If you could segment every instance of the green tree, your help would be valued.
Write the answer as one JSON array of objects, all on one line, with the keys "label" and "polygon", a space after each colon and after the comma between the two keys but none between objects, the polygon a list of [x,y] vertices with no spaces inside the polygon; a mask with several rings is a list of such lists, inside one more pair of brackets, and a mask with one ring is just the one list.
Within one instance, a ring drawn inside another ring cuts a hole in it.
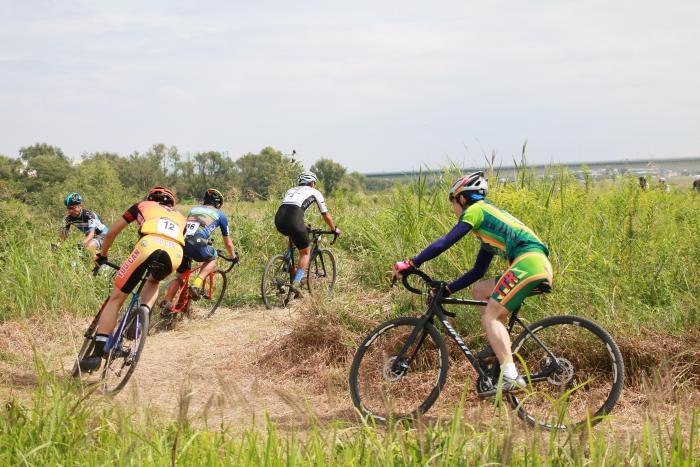
[{"label": "green tree", "polygon": [[24,172],[24,184],[27,191],[32,192],[38,192],[43,190],[46,186],[64,181],[68,175],[71,169],[71,163],[60,148],[49,145],[45,143],[38,143],[32,146],[24,147],[19,150],[20,158],[26,165]]},{"label": "green tree", "polygon": [[331,194],[336,189],[346,173],[347,169],[339,163],[327,158],[322,158],[315,163],[310,169],[312,171],[317,175],[323,186],[327,194]]},{"label": "green tree", "polygon": [[238,159],[235,164],[240,171],[240,184],[241,192],[249,199],[257,196],[266,199],[273,195],[278,195],[293,183],[294,179],[303,168],[300,162],[271,147],[266,147],[257,154],[249,153]]},{"label": "green tree", "polygon": [[68,159],[60,148],[43,143],[37,143],[33,145],[21,148],[19,151],[20,158],[26,162],[30,161],[36,157],[43,156],[51,156],[63,159],[68,161]]},{"label": "green tree", "polygon": [[22,163],[17,159],[11,158],[0,154],[0,179],[5,180],[14,180],[20,177],[20,171],[22,167]]}]

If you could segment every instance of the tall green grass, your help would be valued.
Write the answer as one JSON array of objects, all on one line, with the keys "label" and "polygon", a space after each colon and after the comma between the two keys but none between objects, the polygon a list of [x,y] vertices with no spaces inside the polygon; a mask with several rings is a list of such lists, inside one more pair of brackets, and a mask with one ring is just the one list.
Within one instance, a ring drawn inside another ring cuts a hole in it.
[{"label": "tall green grass", "polygon": [[[697,194],[690,191],[641,191],[632,179],[620,179],[613,183],[575,180],[568,172],[553,167],[543,180],[524,169],[515,182],[498,184],[497,174],[491,181],[490,200],[531,226],[549,247],[555,275],[554,294],[528,300],[526,308],[529,317],[560,313],[574,313],[591,317],[619,332],[632,333],[644,328],[675,334],[700,323],[700,241],[700,205]],[[457,222],[446,194],[457,173],[449,170],[435,180],[422,177],[384,193],[370,195],[350,194],[329,200],[330,210],[345,234],[332,248],[338,257],[340,293],[382,289],[393,262],[417,254],[433,240],[445,234]],[[52,253],[48,246],[57,236],[63,212],[62,205],[38,212],[16,202],[0,202],[0,257],[5,269],[0,279],[0,320],[67,311],[73,313],[90,313],[102,299],[85,270],[68,267],[71,251]],[[223,206],[231,220],[232,237],[242,259],[231,275],[226,305],[257,304],[262,270],[269,257],[286,249],[285,238],[274,229],[274,215],[279,201],[249,203],[232,201]],[[479,246],[477,239],[469,237],[423,267],[436,277],[447,280],[455,278],[471,267]],[[132,227],[109,254],[117,262],[126,257],[137,236]],[[117,201],[111,198],[105,201],[106,220],[110,222],[134,200]],[[506,265],[497,259],[488,275],[501,273]],[[312,207],[307,216],[313,224],[322,225],[320,217]],[[91,205],[101,212],[100,203],[93,198]],[[179,208],[186,213],[188,205],[184,202]],[[74,233],[71,243],[80,238]]]},{"label": "tall green grass", "polygon": [[457,408],[450,421],[434,421],[410,425],[375,426],[371,423],[315,422],[304,432],[284,431],[268,418],[245,428],[219,426],[211,431],[202,420],[191,419],[187,412],[186,395],[181,402],[179,418],[168,421],[155,418],[147,411],[122,408],[96,398],[84,400],[80,390],[39,371],[42,380],[30,401],[9,400],[0,409],[0,465],[338,465],[541,465],[695,465],[698,460],[698,431],[700,427],[700,415],[696,409],[685,424],[678,416],[667,425],[659,420],[648,419],[639,438],[619,439],[607,436],[603,430],[583,432],[581,436],[520,430],[518,423],[502,416],[487,425],[468,423]]}]

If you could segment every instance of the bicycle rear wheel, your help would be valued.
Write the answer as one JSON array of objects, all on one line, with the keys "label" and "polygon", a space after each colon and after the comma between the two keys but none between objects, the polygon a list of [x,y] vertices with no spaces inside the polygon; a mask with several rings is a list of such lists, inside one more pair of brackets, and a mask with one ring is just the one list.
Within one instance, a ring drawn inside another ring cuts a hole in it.
[{"label": "bicycle rear wheel", "polygon": [[206,276],[202,286],[202,290],[200,294],[201,298],[197,305],[200,306],[206,310],[205,318],[208,318],[212,316],[220,305],[225,293],[227,285],[227,277],[223,270],[217,269]]},{"label": "bicycle rear wheel", "polygon": [[[619,348],[610,335],[595,322],[575,316],[553,316],[528,326],[537,339],[524,330],[513,342],[514,360],[519,372],[531,380],[525,393],[507,395],[508,400],[523,420],[549,430],[573,430],[586,425],[589,419],[592,425],[599,423],[612,409],[621,394],[624,382],[624,366]],[[549,350],[556,358],[556,363],[545,349]]]},{"label": "bicycle rear wheel", "polygon": [[432,324],[428,323],[420,331],[403,356],[401,362],[397,362],[397,356],[420,321],[417,317],[401,317],[386,322],[378,326],[366,337],[355,354],[350,371],[349,382],[353,402],[363,415],[367,415],[381,421],[415,417],[427,411],[438,397],[445,382],[448,369],[448,356],[444,340],[438,331]]},{"label": "bicycle rear wheel", "polygon": [[[108,354],[102,373],[102,379],[101,388],[105,394],[114,395],[124,387],[132,375],[143,351],[149,327],[149,314],[146,307],[139,306],[134,309],[127,309],[126,313],[130,313],[121,335],[115,336],[115,342]],[[120,316],[118,323],[122,320]]]},{"label": "bicycle rear wheel", "polygon": [[266,308],[270,309],[273,307],[281,307],[285,305],[288,296],[291,283],[291,274],[290,269],[291,263],[282,255],[275,255],[270,259],[265,267],[262,278],[261,287],[261,295]]},{"label": "bicycle rear wheel", "polygon": [[307,283],[308,288],[311,293],[322,293],[331,294],[336,280],[336,262],[334,256],[330,250],[320,249],[308,266]]}]

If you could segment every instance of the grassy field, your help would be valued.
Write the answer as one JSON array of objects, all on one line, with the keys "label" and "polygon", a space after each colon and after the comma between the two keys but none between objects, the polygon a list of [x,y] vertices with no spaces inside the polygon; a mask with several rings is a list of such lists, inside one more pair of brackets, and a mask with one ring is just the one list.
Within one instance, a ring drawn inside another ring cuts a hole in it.
[{"label": "grassy field", "polygon": [[[7,400],[0,412],[0,461],[4,464],[169,464],[175,460],[182,464],[422,464],[547,463],[663,465],[691,465],[698,460],[698,412],[678,406],[679,416],[662,420],[651,415],[629,438],[611,437],[599,429],[574,437],[527,432],[507,414],[497,416],[493,426],[472,425],[457,413],[447,419],[410,427],[377,428],[370,424],[339,422],[315,423],[300,432],[284,430],[265,420],[247,428],[207,427],[190,423],[186,414],[176,420],[153,418],[151,414],[97,399],[87,405],[80,390],[44,371],[40,354],[37,369],[41,381],[27,398]],[[689,190],[641,191],[632,178],[608,182],[577,181],[566,172],[554,170],[542,180],[523,170],[515,183],[493,187],[488,198],[532,227],[550,248],[555,281],[553,294],[529,299],[522,314],[530,320],[553,314],[576,314],[592,318],[608,329],[622,347],[630,385],[640,385],[647,379],[670,374],[673,390],[697,391],[700,386],[700,352],[698,346],[700,315],[700,204],[698,195]],[[358,340],[373,324],[390,317],[416,313],[420,302],[406,293],[389,292],[386,275],[394,261],[413,256],[456,223],[445,194],[456,175],[448,172],[438,181],[419,180],[376,195],[351,193],[329,199],[329,207],[344,234],[333,248],[339,263],[339,284],[334,318],[320,324],[342,330],[347,337],[338,352],[351,355]],[[59,326],[60,316],[92,316],[102,299],[105,282],[88,276],[89,260],[80,259],[72,246],[80,239],[76,233],[56,252],[49,247],[57,238],[63,211],[59,197],[56,203],[41,209],[12,201],[0,203],[0,260],[5,267],[0,280],[0,322],[31,320]],[[232,224],[232,238],[243,259],[234,271],[225,306],[242,308],[259,302],[259,281],[267,258],[284,251],[285,243],[272,224],[277,201],[251,203],[231,201],[224,206]],[[469,237],[423,267],[433,276],[447,280],[456,277],[471,266],[479,243]],[[137,198],[116,187],[99,201],[95,193],[86,203],[110,221]],[[455,319],[460,333],[480,339],[480,324],[469,312]],[[120,238],[110,256],[115,262],[125,258],[137,236],[132,228]],[[496,260],[489,274],[501,273],[504,265]],[[6,349],[0,349],[0,362],[13,358]],[[321,217],[314,213],[310,221],[319,226]]]}]

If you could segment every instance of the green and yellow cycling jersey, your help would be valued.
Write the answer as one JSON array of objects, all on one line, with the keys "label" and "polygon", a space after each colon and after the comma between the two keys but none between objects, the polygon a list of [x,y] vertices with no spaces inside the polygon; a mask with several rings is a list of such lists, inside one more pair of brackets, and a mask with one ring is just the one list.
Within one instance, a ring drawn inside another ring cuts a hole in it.
[{"label": "green and yellow cycling jersey", "polygon": [[481,200],[470,205],[462,214],[460,221],[469,224],[471,228],[470,232],[479,238],[483,248],[492,254],[502,256],[511,261],[527,251],[539,251],[548,256],[549,250],[531,229],[507,212],[497,207],[485,200]]}]

